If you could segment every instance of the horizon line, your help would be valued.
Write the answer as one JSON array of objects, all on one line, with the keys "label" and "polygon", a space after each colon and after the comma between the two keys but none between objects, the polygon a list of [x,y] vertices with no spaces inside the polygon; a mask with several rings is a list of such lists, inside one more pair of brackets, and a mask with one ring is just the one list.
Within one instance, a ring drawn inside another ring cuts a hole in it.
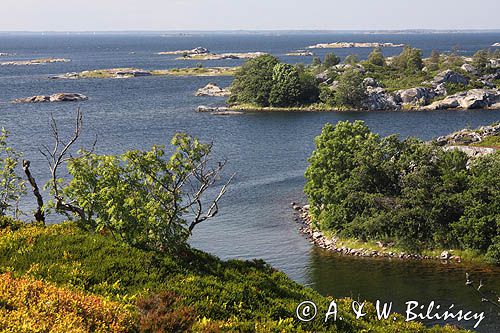
[{"label": "horizon line", "polygon": [[500,28],[494,28],[452,29],[412,28],[405,28],[403,29],[203,29],[199,30],[195,29],[176,29],[154,30],[140,29],[142,30],[0,30],[0,33],[194,33],[205,32],[203,33],[214,32],[500,32]]}]

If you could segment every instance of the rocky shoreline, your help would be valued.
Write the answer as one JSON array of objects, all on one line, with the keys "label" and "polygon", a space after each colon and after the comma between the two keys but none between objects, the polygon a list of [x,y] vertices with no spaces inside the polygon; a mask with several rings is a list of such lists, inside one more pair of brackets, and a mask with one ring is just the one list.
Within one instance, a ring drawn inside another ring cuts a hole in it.
[{"label": "rocky shoreline", "polygon": [[392,252],[388,246],[388,245],[381,242],[377,242],[378,246],[382,249],[378,250],[374,250],[362,248],[351,248],[344,246],[337,246],[338,240],[326,237],[322,232],[314,229],[311,225],[311,219],[309,213],[309,205],[301,206],[294,202],[290,203],[295,213],[295,221],[300,224],[299,231],[306,236],[311,243],[321,248],[340,255],[360,257],[371,258],[396,259],[405,260],[438,260],[447,262],[450,261],[460,263],[462,262],[461,257],[453,255],[451,250],[445,250],[438,256],[431,256],[401,252]]}]

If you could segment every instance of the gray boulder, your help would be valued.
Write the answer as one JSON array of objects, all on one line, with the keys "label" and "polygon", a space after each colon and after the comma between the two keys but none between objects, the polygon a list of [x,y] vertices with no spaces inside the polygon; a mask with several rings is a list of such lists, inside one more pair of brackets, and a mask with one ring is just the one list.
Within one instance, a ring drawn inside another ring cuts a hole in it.
[{"label": "gray boulder", "polygon": [[417,105],[427,105],[430,101],[430,100],[436,96],[436,93],[432,90],[428,88],[422,87],[413,88],[404,90],[400,90],[395,93],[395,98],[396,102],[404,104]]},{"label": "gray boulder", "polygon": [[380,87],[379,83],[373,78],[369,77],[363,80],[363,85],[366,87]]},{"label": "gray boulder", "polygon": [[461,69],[465,71],[466,73],[474,75],[477,75],[478,73],[477,69],[475,67],[471,65],[466,63],[461,66]]},{"label": "gray boulder", "polygon": [[371,111],[392,110],[397,110],[401,108],[394,99],[394,97],[387,93],[383,88],[378,87],[372,88],[374,87],[367,87],[367,96],[363,102],[363,108]]},{"label": "gray boulder", "polygon": [[328,83],[329,80],[328,75],[328,71],[325,71],[320,73],[315,76],[317,82],[320,83]]},{"label": "gray boulder", "polygon": [[469,83],[469,79],[462,75],[458,73],[451,70],[446,70],[436,75],[433,81],[434,85],[438,85],[442,83],[455,83],[467,85]]},{"label": "gray boulder", "polygon": [[457,109],[484,109],[489,108],[500,101],[500,90],[477,89],[473,89],[468,91],[462,92],[449,96],[442,100],[434,102],[430,105],[423,108],[425,110],[434,110]]}]

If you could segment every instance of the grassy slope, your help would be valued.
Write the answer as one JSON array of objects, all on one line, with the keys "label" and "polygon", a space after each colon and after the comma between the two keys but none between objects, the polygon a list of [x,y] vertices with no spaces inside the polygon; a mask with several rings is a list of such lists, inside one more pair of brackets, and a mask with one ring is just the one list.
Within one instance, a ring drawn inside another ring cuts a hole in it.
[{"label": "grassy slope", "polygon": [[[373,305],[367,305],[371,312],[365,320],[355,321],[349,309],[350,300],[339,300],[340,314],[345,320],[324,326],[321,317],[308,324],[301,324],[295,320],[295,307],[304,300],[313,300],[324,313],[331,299],[323,297],[311,289],[303,287],[261,261],[223,261],[199,251],[190,250],[178,256],[160,255],[128,247],[103,236],[82,232],[70,223],[45,228],[30,226],[14,232],[0,228],[0,272],[10,271],[16,276],[27,275],[62,286],[104,296],[121,302],[133,304],[138,296],[162,290],[174,291],[181,296],[184,304],[193,307],[199,325],[212,325],[224,327],[224,331],[236,328],[241,331],[276,331],[297,332],[301,330],[355,332],[367,329],[373,332],[419,332],[425,330],[419,323],[405,323],[401,315],[397,322],[375,320]],[[436,328],[431,331],[442,332],[443,328]],[[453,331],[450,327],[443,331]]]}]

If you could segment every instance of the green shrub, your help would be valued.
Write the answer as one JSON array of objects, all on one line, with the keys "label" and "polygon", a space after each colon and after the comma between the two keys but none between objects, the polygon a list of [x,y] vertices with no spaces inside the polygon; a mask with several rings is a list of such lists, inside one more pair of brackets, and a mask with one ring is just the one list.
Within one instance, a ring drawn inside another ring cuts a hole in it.
[{"label": "green shrub", "polygon": [[[69,174],[73,177],[63,190],[64,196],[84,210],[84,219],[80,215],[76,216],[80,225],[86,229],[109,234],[113,237],[133,246],[173,253],[186,246],[186,242],[194,226],[212,214],[203,212],[204,192],[218,181],[223,164],[212,168],[210,161],[211,145],[202,143],[184,134],[176,134],[171,142],[175,149],[172,155],[168,157],[164,146],[154,146],[148,151],[133,150],[117,156],[99,155],[85,152],[69,161],[68,166]],[[198,207],[201,215],[190,222],[184,217]]]},{"label": "green shrub", "polygon": [[9,132],[2,128],[0,132],[0,216],[2,216],[9,212],[10,212],[17,216],[19,212],[17,205],[21,197],[25,192],[25,186],[24,182],[17,172],[17,170],[22,155],[9,146],[7,142],[9,136]]}]

